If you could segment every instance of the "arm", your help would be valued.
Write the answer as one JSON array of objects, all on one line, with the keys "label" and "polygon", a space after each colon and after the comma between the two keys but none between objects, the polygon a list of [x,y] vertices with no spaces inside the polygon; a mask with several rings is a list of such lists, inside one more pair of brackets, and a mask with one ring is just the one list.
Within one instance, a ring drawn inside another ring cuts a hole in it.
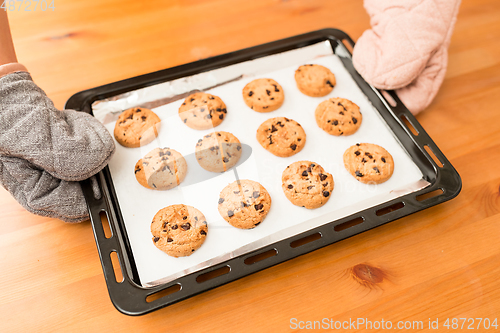
[{"label": "arm", "polygon": [[57,110],[41,88],[36,85],[24,66],[18,64],[5,11],[0,10],[0,182],[25,209],[36,214],[58,218],[70,222],[79,222],[88,218],[85,200],[78,181],[90,177],[101,170],[108,162],[115,148],[113,139],[107,129],[96,119],[87,113],[70,110]]},{"label": "arm", "polygon": [[13,43],[11,35],[7,16],[7,12],[3,10],[0,10],[0,66],[5,64],[12,63],[17,63],[17,60]]}]

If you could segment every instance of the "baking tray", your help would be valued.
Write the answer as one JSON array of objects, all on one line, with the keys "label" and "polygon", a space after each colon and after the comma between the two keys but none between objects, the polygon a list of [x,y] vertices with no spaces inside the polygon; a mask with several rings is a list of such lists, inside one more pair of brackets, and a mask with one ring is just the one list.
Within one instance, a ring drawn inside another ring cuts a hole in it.
[{"label": "baking tray", "polygon": [[[384,98],[382,92],[367,84],[353,68],[350,54],[346,45],[353,47],[355,43],[344,32],[334,29],[325,29],[274,42],[129,79],[77,93],[68,100],[65,107],[91,113],[94,102],[108,99],[140,89],[249,61],[303,48],[323,42],[330,45],[333,52],[341,61],[346,70],[406,151],[422,174],[422,186],[404,195],[395,195],[393,199],[339,218],[334,218],[318,226],[307,228],[294,228],[300,232],[287,232],[285,237],[271,238],[271,242],[261,242],[256,246],[232,252],[194,270],[185,270],[185,273],[166,280],[157,282],[155,286],[147,287],[141,281],[109,167],[105,169],[92,179],[82,182],[82,188],[88,204],[92,224],[111,300],[118,310],[128,315],[140,315],[165,306],[316,249],[453,198],[458,194],[461,188],[461,181],[457,172],[415,119],[392,91],[385,92],[394,100],[390,103]],[[101,218],[104,214],[111,229],[111,235],[106,235]],[[91,182],[97,182],[102,193],[96,196],[92,190]],[[124,278],[117,283],[115,269],[121,270]],[[118,258],[114,268],[110,254],[116,254]]]}]

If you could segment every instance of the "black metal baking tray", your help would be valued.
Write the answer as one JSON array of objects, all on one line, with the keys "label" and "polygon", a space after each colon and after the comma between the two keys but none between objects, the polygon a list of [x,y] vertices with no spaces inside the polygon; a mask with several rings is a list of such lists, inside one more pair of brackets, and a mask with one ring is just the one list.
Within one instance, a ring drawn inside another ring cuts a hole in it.
[{"label": "black metal baking tray", "polygon": [[[393,98],[392,104],[383,97],[383,93],[369,85],[354,69],[349,51],[344,45],[353,48],[354,42],[345,32],[335,29],[324,29],[210,58],[113,83],[80,92],[72,96],[66,103],[66,108],[92,113],[92,102],[134,90],[242,62],[303,47],[324,41],[329,41],[334,51],[341,45],[346,52],[338,55],[346,69],[400,141],[422,173],[424,179],[432,184],[423,189],[323,225],[221,263],[184,276],[165,284],[146,288],[141,285],[108,166],[92,179],[80,182],[86,199],[98,250],[111,300],[117,309],[126,315],[141,315],[166,306],[261,270],[408,215],[454,198],[461,191],[461,179],[455,169],[393,91],[385,92]],[[106,235],[101,218],[105,214],[111,230],[111,235]],[[102,193],[96,197],[90,184],[96,180]],[[115,269],[121,269],[123,277],[122,282],[116,282]],[[111,256],[114,252],[118,256],[119,267],[113,267]]]}]

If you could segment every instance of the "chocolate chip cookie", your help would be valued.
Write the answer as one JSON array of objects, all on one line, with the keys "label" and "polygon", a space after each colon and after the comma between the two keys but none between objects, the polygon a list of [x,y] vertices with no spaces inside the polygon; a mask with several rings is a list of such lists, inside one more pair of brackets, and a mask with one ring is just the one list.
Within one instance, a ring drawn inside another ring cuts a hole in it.
[{"label": "chocolate chip cookie", "polygon": [[123,111],[119,116],[114,129],[114,136],[118,143],[125,147],[134,148],[146,145],[154,140],[158,135],[158,131],[160,122],[160,118],[152,111],[145,108],[136,107]]},{"label": "chocolate chip cookie", "polygon": [[230,184],[223,189],[220,194],[218,204],[218,209],[221,216],[229,223],[233,226],[242,229],[249,229],[254,228],[260,224],[265,218],[268,213],[271,206],[271,198],[268,192],[260,183],[249,180],[239,180]]},{"label": "chocolate chip cookie", "polygon": [[158,211],[154,217],[151,226],[152,239],[155,246],[172,257],[179,257],[188,256],[201,247],[207,236],[208,228],[205,216],[197,209],[193,207],[181,204],[176,204],[164,208]]},{"label": "chocolate chip cookie", "polygon": [[[138,163],[136,166],[135,171],[137,180],[143,185],[142,181],[146,180],[147,187],[157,190],[166,190],[171,189],[179,185],[184,179],[187,173],[187,164],[183,156],[178,152],[169,148],[155,148],[144,156],[142,159],[142,169],[138,169]],[[142,173],[144,173],[144,179],[142,179]]]},{"label": "chocolate chip cookie", "polygon": [[203,130],[213,128],[221,124],[227,113],[226,104],[217,96],[202,92],[198,92],[187,97],[179,109],[179,115],[183,123],[184,123],[189,127],[198,130]]},{"label": "chocolate chip cookie", "polygon": [[352,146],[346,150],[343,156],[344,164],[345,168],[359,181],[366,184],[379,184],[385,182],[392,176],[394,169],[394,160],[390,153],[382,147],[374,144],[366,143],[361,143]]},{"label": "chocolate chip cookie", "polygon": [[313,97],[321,97],[326,95],[330,93],[333,89],[336,83],[335,75],[327,68],[325,66],[308,64],[299,67],[295,73],[295,79],[297,86],[300,91],[306,95]]},{"label": "chocolate chip cookie", "polygon": [[239,140],[232,133],[220,131],[218,132],[214,132],[206,135],[201,139],[198,140],[195,151],[196,158],[201,167],[208,171],[215,172],[224,172],[236,165],[242,154],[242,146]]},{"label": "chocolate chip cookie", "polygon": [[306,140],[306,133],[300,124],[294,120],[283,117],[275,117],[267,120],[260,125],[257,131],[257,135],[256,136],[258,141],[266,150],[279,157],[289,157],[301,151],[305,144]]},{"label": "chocolate chip cookie", "polygon": [[282,188],[287,198],[295,205],[304,207],[308,209],[314,209],[323,206],[329,199],[332,191],[334,187],[334,183],[332,175],[326,172],[321,166],[316,163],[308,161],[298,161],[290,165],[283,171],[282,178]]},{"label": "chocolate chip cookie", "polygon": [[331,98],[320,103],[316,109],[315,114],[316,121],[319,127],[328,133],[337,136],[354,134],[360,127],[362,120],[362,116],[359,108],[355,103],[343,98]]},{"label": "chocolate chip cookie", "polygon": [[262,78],[251,81],[247,84],[242,91],[244,100],[247,105],[248,106],[255,111],[260,112],[270,112],[279,108],[284,103],[284,93],[283,89],[275,80],[267,78]]}]

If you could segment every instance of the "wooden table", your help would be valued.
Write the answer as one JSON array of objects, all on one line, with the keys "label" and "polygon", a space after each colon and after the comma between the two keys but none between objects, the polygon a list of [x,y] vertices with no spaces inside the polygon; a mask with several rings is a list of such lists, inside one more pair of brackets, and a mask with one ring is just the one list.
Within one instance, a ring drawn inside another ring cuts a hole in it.
[{"label": "wooden table", "polygon": [[[0,191],[0,332],[151,332],[288,331],[301,321],[320,321],[326,318],[342,321],[363,318],[372,321],[422,321],[427,330],[429,321],[438,318],[441,329],[445,318],[495,318],[500,315],[500,98],[500,2],[496,0],[464,0],[449,50],[449,68],[444,83],[433,104],[417,118],[459,172],[463,181],[463,192],[454,200],[396,221],[144,316],[131,317],[120,314],[110,302],[89,221],[73,225],[27,213],[2,187]],[[55,11],[15,12],[9,14],[19,60],[27,66],[36,81],[61,109],[69,96],[84,89],[325,27],[338,27],[357,39],[370,25],[361,0],[194,0],[136,1],[114,0],[55,0]],[[377,269],[385,276],[371,284],[361,283],[348,273],[352,267],[361,264]]]}]

